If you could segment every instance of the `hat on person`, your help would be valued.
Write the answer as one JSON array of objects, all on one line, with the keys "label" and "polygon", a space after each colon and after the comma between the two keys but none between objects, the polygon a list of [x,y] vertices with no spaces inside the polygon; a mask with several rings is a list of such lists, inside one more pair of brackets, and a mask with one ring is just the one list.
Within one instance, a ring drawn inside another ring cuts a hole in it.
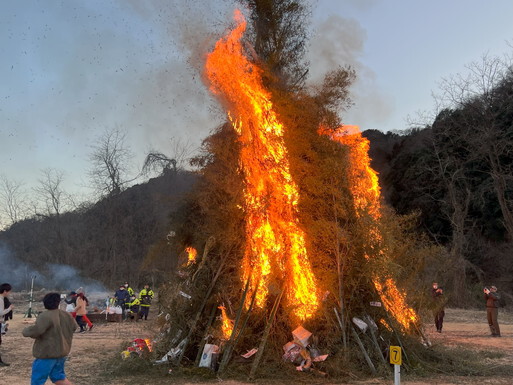
[{"label": "hat on person", "polygon": [[68,294],[71,296],[78,294],[74,291],[72,291]]}]

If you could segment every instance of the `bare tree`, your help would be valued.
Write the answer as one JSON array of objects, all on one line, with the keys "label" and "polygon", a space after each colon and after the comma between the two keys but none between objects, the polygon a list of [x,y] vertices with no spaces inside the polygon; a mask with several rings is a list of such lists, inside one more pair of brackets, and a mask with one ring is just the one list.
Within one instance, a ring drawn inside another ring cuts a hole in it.
[{"label": "bare tree", "polygon": [[34,205],[36,215],[41,215],[46,217],[50,217],[54,216],[59,217],[62,213],[68,209],[70,201],[70,196],[63,190],[62,183],[64,179],[64,174],[62,171],[50,168],[46,168],[41,171],[42,177],[38,179],[39,185],[33,189],[36,195],[36,201]]},{"label": "bare tree", "polygon": [[126,188],[126,185],[135,179],[128,178],[129,167],[129,161],[132,154],[125,141],[126,137],[126,133],[117,128],[107,131],[97,139],[96,143],[92,147],[92,151],[89,157],[92,164],[88,172],[88,175],[96,192],[100,195],[107,196],[117,195]]},{"label": "bare tree", "polygon": [[469,216],[469,212],[471,197],[471,193],[468,181],[465,174],[465,162],[452,156],[443,150],[440,149],[441,143],[446,142],[445,138],[438,138],[433,141],[434,154],[436,159],[436,164],[435,169],[431,171],[436,174],[443,184],[447,192],[443,202],[440,202],[443,212],[451,225],[452,233],[451,242],[449,248],[449,268],[447,272],[448,278],[452,285],[453,293],[459,297],[463,304],[467,297],[466,282],[466,273],[468,263],[464,256],[467,243],[467,238],[470,226]]},{"label": "bare tree", "polygon": [[27,214],[27,197],[26,192],[23,188],[24,183],[14,180],[10,180],[4,174],[0,178],[0,213],[9,220],[8,226],[17,222]]},{"label": "bare tree", "polygon": [[483,166],[479,171],[490,175],[493,185],[493,189],[499,203],[503,219],[503,223],[510,240],[513,240],[513,203],[507,195],[513,184],[513,167],[511,163],[511,157],[513,153],[513,139],[511,131],[511,118],[506,117],[504,111],[509,111],[513,106],[513,62],[511,57],[491,57],[484,55],[479,62],[472,62],[467,67],[468,73],[464,75],[460,74],[443,79],[440,85],[441,94],[435,99],[439,108],[448,108],[460,110],[464,113],[458,115],[458,126],[469,158],[482,159]]},{"label": "bare tree", "polygon": [[147,175],[152,172],[163,174],[171,169],[175,172],[179,169],[185,168],[185,165],[188,164],[195,150],[192,144],[188,139],[184,142],[180,139],[173,138],[171,140],[170,156],[155,150],[151,150],[146,157],[142,170],[143,174]]}]

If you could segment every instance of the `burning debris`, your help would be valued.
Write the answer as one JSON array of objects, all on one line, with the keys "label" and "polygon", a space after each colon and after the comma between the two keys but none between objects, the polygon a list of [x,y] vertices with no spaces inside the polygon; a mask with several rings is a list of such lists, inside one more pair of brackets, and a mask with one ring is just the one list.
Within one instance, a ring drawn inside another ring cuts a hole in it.
[{"label": "burning debris", "polygon": [[[189,223],[174,232],[177,247],[187,247],[188,262],[181,266],[174,278],[161,292],[163,338],[157,351],[166,352],[158,363],[184,365],[188,363],[214,370],[220,375],[227,372],[231,366],[252,364],[248,376],[253,379],[261,366],[264,351],[294,364],[298,371],[324,375],[335,367],[344,368],[355,360],[363,363],[372,373],[387,371],[386,352],[390,344],[405,346],[407,340],[417,341],[423,336],[418,314],[408,303],[404,289],[399,289],[393,256],[398,253],[397,236],[401,237],[401,249],[415,240],[385,226],[377,175],[370,166],[368,143],[354,127],[340,126],[333,106],[346,98],[352,73],[343,69],[328,75],[324,86],[314,95],[272,89],[273,75],[244,39],[246,23],[241,13],[236,12],[236,26],[219,41],[205,62],[205,79],[227,111],[228,122],[205,141],[206,155],[197,162],[202,165],[203,183],[198,189]],[[205,241],[201,258],[191,244],[200,246]],[[352,348],[359,352],[357,359],[348,353]],[[287,343],[291,332],[294,339]]]},{"label": "burning debris", "polygon": [[121,354],[122,358],[126,359],[130,357],[142,357],[152,352],[152,345],[151,340],[147,339],[135,338],[130,344]]},{"label": "burning debris", "polygon": [[187,265],[190,265],[196,263],[197,251],[195,248],[191,247],[187,247],[185,250],[188,256],[187,263]]}]

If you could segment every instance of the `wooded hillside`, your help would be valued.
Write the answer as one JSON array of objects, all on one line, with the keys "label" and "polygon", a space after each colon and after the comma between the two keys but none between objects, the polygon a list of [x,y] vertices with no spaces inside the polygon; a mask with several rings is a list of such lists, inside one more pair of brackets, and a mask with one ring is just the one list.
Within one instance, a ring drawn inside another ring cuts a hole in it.
[{"label": "wooded hillside", "polygon": [[[446,247],[447,251],[446,275],[433,279],[444,280],[456,292],[460,301],[469,300],[469,285],[474,287],[474,298],[481,294],[482,284],[494,284],[511,293],[513,286],[511,278],[513,271],[513,157],[513,73],[510,67],[497,71],[489,61],[478,69],[483,81],[478,93],[465,94],[465,87],[469,89],[476,84],[454,82],[448,84],[453,100],[453,107],[441,110],[431,125],[403,133],[384,133],[374,130],[364,132],[371,142],[371,155],[374,167],[380,174],[380,182],[387,202],[400,214],[419,212],[419,230],[427,232],[433,241]],[[464,96],[454,98],[457,93]]]},{"label": "wooded hillside", "polygon": [[161,261],[165,261],[166,266],[156,266],[150,262],[144,263],[150,250],[155,251],[152,246],[160,242],[166,245],[166,236],[169,232],[169,224],[172,216],[180,206],[184,197],[196,180],[196,176],[191,172],[169,170],[159,177],[151,179],[146,183],[134,186],[122,192],[71,212],[47,217],[34,217],[16,223],[6,230],[0,233],[0,242],[3,246],[3,250],[42,274],[48,272],[48,264],[58,264],[69,265],[79,270],[84,277],[94,278],[111,288],[127,280],[136,287],[144,281],[157,282],[165,272],[172,269],[176,262],[177,252],[172,248],[159,248],[158,253]]}]

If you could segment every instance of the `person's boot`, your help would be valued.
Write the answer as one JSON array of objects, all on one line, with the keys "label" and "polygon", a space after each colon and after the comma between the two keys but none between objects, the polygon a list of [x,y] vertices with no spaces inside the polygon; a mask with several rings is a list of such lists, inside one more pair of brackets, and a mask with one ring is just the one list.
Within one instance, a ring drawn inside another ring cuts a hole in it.
[{"label": "person's boot", "polygon": [[3,362],[1,356],[0,357],[0,367],[10,366],[10,364]]}]

